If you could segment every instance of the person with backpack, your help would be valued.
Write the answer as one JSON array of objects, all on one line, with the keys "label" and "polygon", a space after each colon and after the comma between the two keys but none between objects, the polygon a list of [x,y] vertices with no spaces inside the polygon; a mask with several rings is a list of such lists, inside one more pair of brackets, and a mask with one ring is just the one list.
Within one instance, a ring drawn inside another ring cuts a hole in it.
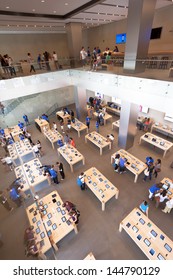
[{"label": "person with backpack", "polygon": [[71,220],[74,224],[78,225],[79,221],[80,213],[80,211],[76,209],[77,210],[73,210],[68,214],[70,215],[69,222]]},{"label": "person with backpack", "polygon": [[63,207],[70,213],[72,211],[76,210],[76,206],[71,202],[70,201],[66,201],[62,204],[62,208]]}]

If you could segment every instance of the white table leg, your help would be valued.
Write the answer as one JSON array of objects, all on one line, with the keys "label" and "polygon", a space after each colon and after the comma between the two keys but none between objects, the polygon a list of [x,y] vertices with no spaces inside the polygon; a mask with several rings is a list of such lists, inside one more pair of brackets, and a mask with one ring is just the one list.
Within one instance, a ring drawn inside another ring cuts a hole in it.
[{"label": "white table leg", "polygon": [[102,147],[100,147],[100,155],[102,155]]},{"label": "white table leg", "polygon": [[80,131],[78,131],[78,137],[80,137]]},{"label": "white table leg", "polygon": [[138,174],[136,174],[135,177],[134,183],[136,183],[138,178]]},{"label": "white table leg", "polygon": [[118,190],[115,196],[115,199],[118,199],[119,195],[119,191]]},{"label": "white table leg", "polygon": [[105,209],[105,203],[106,202],[102,201],[102,211],[106,210]]},{"label": "white table leg", "polygon": [[70,164],[71,172],[73,172],[73,166],[74,165]]},{"label": "white table leg", "polygon": [[122,228],[122,223],[120,223],[119,228],[119,232],[121,232],[123,227]]}]

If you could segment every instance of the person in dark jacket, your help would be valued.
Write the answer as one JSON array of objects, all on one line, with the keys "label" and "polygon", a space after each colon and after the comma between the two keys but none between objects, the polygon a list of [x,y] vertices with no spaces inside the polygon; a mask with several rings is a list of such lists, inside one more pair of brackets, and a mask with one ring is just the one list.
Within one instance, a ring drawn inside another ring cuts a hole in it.
[{"label": "person in dark jacket", "polygon": [[64,180],[65,179],[65,175],[63,165],[61,162],[56,162],[56,163],[58,166],[58,170],[61,176],[61,180]]}]

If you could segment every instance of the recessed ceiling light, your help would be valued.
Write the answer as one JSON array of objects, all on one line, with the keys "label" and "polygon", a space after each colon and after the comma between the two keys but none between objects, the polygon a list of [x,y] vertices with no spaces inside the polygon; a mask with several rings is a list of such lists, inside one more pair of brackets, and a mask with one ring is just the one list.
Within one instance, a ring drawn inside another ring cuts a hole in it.
[{"label": "recessed ceiling light", "polygon": [[19,25],[16,26],[19,27]]},{"label": "recessed ceiling light", "polygon": [[53,13],[56,13],[56,11],[53,11]]},{"label": "recessed ceiling light", "polygon": [[8,27],[10,26],[8,25],[7,25]]},{"label": "recessed ceiling light", "polygon": [[9,9],[11,7],[7,6],[6,9]]},{"label": "recessed ceiling light", "polygon": [[65,3],[66,7],[68,4],[69,3]]},{"label": "recessed ceiling light", "polygon": [[42,3],[46,2],[44,1],[46,0],[41,0]]},{"label": "recessed ceiling light", "polygon": [[35,24],[34,27],[37,27]]},{"label": "recessed ceiling light", "polygon": [[28,27],[28,25],[25,26]]},{"label": "recessed ceiling light", "polygon": [[34,12],[35,12],[35,9],[31,10]]}]

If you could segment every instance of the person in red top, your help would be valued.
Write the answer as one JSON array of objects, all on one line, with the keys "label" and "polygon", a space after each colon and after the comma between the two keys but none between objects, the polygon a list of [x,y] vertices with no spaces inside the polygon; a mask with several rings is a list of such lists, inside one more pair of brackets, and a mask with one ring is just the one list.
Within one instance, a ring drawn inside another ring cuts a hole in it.
[{"label": "person in red top", "polygon": [[70,145],[73,145],[71,146],[76,147],[75,143],[73,138],[70,137]]}]

